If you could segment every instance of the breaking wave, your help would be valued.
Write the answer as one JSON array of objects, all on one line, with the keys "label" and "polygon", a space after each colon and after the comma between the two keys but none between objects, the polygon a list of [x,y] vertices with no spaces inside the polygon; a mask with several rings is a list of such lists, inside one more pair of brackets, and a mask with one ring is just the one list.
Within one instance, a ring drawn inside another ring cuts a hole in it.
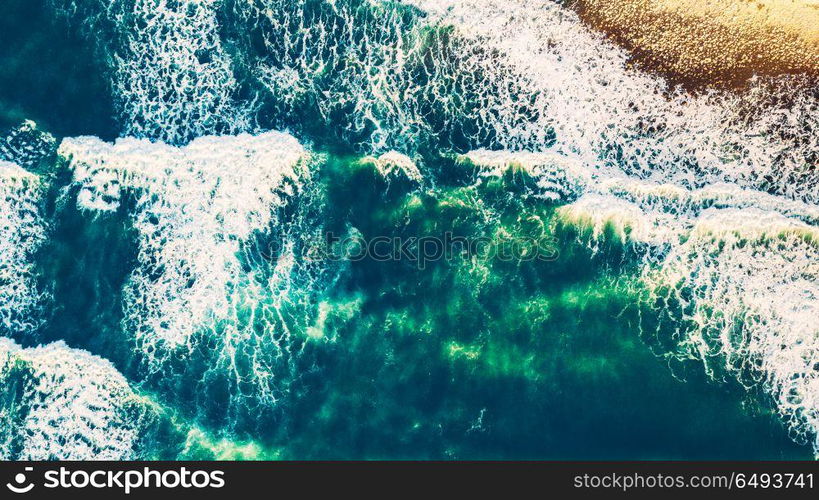
[{"label": "breaking wave", "polygon": [[611,176],[609,170],[585,170],[580,161],[550,153],[542,154],[476,151],[463,156],[487,175],[501,175],[506,168],[522,168],[536,179],[535,195],[560,198],[556,223],[580,228],[579,236],[595,252],[603,251],[604,244],[614,242],[628,249],[641,265],[640,275],[646,289],[645,304],[672,325],[665,324],[644,334],[663,356],[704,361],[707,374],[722,381],[732,376],[747,388],[762,387],[772,395],[795,440],[812,442],[818,454],[817,433],[819,429],[819,371],[816,366],[819,332],[813,319],[819,311],[819,211],[815,205],[787,200],[762,192],[721,184],[694,189],[633,179],[622,174]]},{"label": "breaking wave", "polygon": [[118,0],[111,2],[99,0],[52,0],[58,11],[91,39],[109,68],[110,89],[117,109],[123,135],[161,139],[176,142],[214,133],[235,133],[250,130],[252,123],[250,113],[252,106],[239,100],[239,83],[233,73],[231,59],[225,52],[219,38],[215,10],[220,2],[213,0],[202,1],[196,0]]},{"label": "breaking wave", "polygon": [[157,411],[148,400],[135,393],[126,380],[109,362],[83,351],[69,348],[61,342],[34,348],[25,349],[6,338],[0,338],[0,380],[4,389],[0,404],[0,458],[7,460],[123,460],[137,459],[139,439],[156,419]]},{"label": "breaking wave", "polygon": [[[57,152],[71,172],[78,208],[99,215],[116,213],[125,202],[126,220],[137,231],[137,265],[125,284],[123,331],[132,337],[148,378],[173,387],[178,379],[199,381],[193,393],[206,406],[216,386],[227,385],[231,404],[221,412],[237,425],[243,419],[236,414],[261,421],[265,411],[273,411],[292,376],[293,362],[306,338],[303,324],[295,332],[290,329],[310,319],[310,295],[320,281],[324,268],[300,258],[299,244],[309,237],[310,225],[288,211],[288,204],[306,193],[312,172],[310,155],[292,136],[272,131],[258,136],[202,137],[181,148],[144,140],[122,139],[113,144],[91,137],[64,140]],[[278,246],[258,244],[268,238],[282,243]]]},{"label": "breaking wave", "polygon": [[41,307],[46,295],[38,286],[34,269],[34,256],[46,237],[46,225],[42,218],[40,205],[44,192],[39,177],[10,162],[0,161],[0,331],[3,335],[24,334],[34,334],[42,323]]}]

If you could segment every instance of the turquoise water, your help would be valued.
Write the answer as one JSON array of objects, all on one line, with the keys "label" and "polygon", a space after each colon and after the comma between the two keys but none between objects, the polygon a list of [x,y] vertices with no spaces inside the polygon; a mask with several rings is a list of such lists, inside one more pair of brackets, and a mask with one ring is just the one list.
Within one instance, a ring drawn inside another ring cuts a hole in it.
[{"label": "turquoise water", "polygon": [[[560,3],[318,1],[144,0],[14,2],[4,5],[0,66],[0,122],[8,131],[0,146],[0,251],[0,458],[190,459],[812,459],[819,411],[815,403],[819,258],[816,168],[817,83],[796,78],[754,83],[745,93],[694,95],[627,68],[626,55],[586,28]],[[360,253],[360,245],[378,241],[389,255]]]}]

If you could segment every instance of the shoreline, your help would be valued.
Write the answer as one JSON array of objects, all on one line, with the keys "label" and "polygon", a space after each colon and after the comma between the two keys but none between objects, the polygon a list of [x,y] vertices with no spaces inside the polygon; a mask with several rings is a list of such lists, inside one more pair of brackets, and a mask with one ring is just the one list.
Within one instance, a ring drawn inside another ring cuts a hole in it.
[{"label": "shoreline", "polygon": [[665,76],[671,85],[680,84],[687,88],[721,87],[734,89],[743,87],[753,76],[770,77],[792,74],[819,76],[819,0],[721,0],[718,5],[708,0],[573,0],[572,6],[586,24],[603,33],[630,51],[632,61],[638,68]]}]

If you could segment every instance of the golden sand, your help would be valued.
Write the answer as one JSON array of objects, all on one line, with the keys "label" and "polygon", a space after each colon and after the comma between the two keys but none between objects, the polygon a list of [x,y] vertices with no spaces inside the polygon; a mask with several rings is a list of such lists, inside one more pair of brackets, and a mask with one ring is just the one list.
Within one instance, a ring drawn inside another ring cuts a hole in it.
[{"label": "golden sand", "polygon": [[819,0],[575,0],[575,7],[585,22],[609,35],[632,52],[635,61],[645,68],[663,73],[673,81],[695,85],[742,85],[750,76],[806,73],[819,76]]}]

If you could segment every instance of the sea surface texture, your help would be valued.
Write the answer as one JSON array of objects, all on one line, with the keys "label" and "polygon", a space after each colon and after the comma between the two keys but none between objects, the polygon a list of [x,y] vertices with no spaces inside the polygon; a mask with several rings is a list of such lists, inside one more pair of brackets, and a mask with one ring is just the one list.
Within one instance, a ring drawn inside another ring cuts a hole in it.
[{"label": "sea surface texture", "polygon": [[[722,0],[720,13],[705,1],[387,0],[4,0],[0,18],[0,459],[814,459],[819,453],[819,47],[817,1],[765,1],[753,10],[740,0]],[[726,43],[732,57],[712,57]]]}]

